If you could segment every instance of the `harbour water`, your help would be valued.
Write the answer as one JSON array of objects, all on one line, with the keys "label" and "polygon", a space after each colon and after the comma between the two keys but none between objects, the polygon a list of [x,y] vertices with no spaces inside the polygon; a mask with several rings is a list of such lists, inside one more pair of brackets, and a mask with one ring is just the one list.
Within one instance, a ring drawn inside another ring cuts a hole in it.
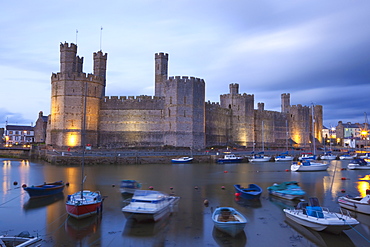
[{"label": "harbour water", "polygon": [[[331,160],[329,170],[322,172],[289,172],[290,162],[275,162],[224,164],[207,163],[181,164],[99,165],[85,167],[86,179],[85,188],[91,190],[99,190],[105,198],[102,215],[80,220],[69,218],[65,209],[66,196],[80,189],[80,167],[53,166],[47,163],[13,159],[0,159],[2,166],[0,172],[1,181],[0,222],[0,234],[17,234],[23,231],[28,231],[33,235],[38,235],[43,239],[42,246],[212,246],[334,246],[370,246],[370,215],[353,214],[361,224],[338,235],[322,232],[315,232],[286,220],[282,208],[293,206],[290,202],[269,197],[266,188],[276,182],[297,181],[307,193],[307,197],[318,197],[322,205],[338,212],[340,207],[335,200],[343,194],[362,195],[369,189],[370,171],[344,170],[349,161]],[[134,179],[141,182],[144,190],[151,186],[156,190],[175,194],[181,197],[178,205],[171,216],[156,223],[137,223],[124,217],[121,210],[125,203],[119,191],[119,184],[122,179]],[[232,238],[215,229],[211,217],[212,211],[219,206],[230,206],[247,216],[248,222],[243,234]],[[28,194],[20,187],[24,184],[29,186],[61,180],[69,183],[63,194],[56,197],[30,200]],[[244,201],[235,197],[234,184],[247,185],[254,182],[265,189],[259,201]],[[209,202],[208,206],[204,205],[206,198]]]}]

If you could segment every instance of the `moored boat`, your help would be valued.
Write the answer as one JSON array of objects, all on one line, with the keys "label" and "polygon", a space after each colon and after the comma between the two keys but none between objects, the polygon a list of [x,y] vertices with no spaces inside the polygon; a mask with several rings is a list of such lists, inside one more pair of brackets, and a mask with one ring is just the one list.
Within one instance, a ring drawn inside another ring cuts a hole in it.
[{"label": "moored boat", "polygon": [[317,157],[315,157],[317,156],[311,153],[302,153],[300,157],[297,158],[301,161],[302,160],[316,160]]},{"label": "moored boat", "polygon": [[66,209],[68,214],[73,217],[77,219],[80,219],[88,217],[97,214],[101,213],[103,205],[102,206],[103,201],[103,197],[101,195],[99,191],[94,192],[87,190],[83,190],[82,192],[80,191],[68,196],[66,203]]},{"label": "moored boat", "polygon": [[359,223],[356,219],[351,217],[349,214],[345,214],[341,211],[340,213],[331,212],[328,208],[322,207],[320,205],[317,198],[309,198],[310,206],[305,202],[300,202],[296,208],[283,209],[286,216],[288,218],[299,224],[314,230],[317,231],[327,231],[335,234],[339,234],[344,230],[350,229],[359,224]]},{"label": "moored boat", "polygon": [[360,196],[352,197],[348,195],[346,196],[342,196],[338,198],[338,202],[341,207],[357,212],[366,214],[370,214],[370,190],[366,190],[366,195],[363,197]]},{"label": "moored boat", "polygon": [[132,198],[130,203],[126,206],[121,209],[126,218],[130,218],[134,219],[138,221],[158,221],[172,213],[172,207],[179,201],[180,197],[174,196],[170,196],[162,192],[150,190],[136,190]]},{"label": "moored boat", "polygon": [[333,155],[331,151],[327,152],[326,152],[321,156],[320,157],[321,160],[334,160],[338,157],[335,155]]},{"label": "moored boat", "polygon": [[326,171],[328,168],[328,164],[320,163],[316,162],[312,162],[308,160],[304,160],[297,162],[293,162],[291,166],[291,171],[297,171],[295,172],[302,171]]},{"label": "moored boat", "polygon": [[141,188],[142,185],[138,181],[130,179],[125,179],[121,181],[120,186],[120,192],[123,194],[134,194],[135,191]]},{"label": "moored boat", "polygon": [[364,159],[370,159],[370,153],[366,153],[364,154],[359,156],[359,158]]},{"label": "moored boat", "polygon": [[346,153],[339,156],[340,161],[341,160],[351,160],[357,157],[357,154],[351,155],[350,156],[349,152]]},{"label": "moored boat", "polygon": [[271,157],[269,156],[264,155],[264,152],[260,152],[260,153],[253,155],[247,159],[251,162],[266,162],[271,160]]},{"label": "moored boat", "polygon": [[221,158],[217,159],[217,162],[220,163],[240,163],[243,159],[243,157],[237,156],[234,154],[225,154],[223,158]]},{"label": "moored boat", "polygon": [[284,182],[280,184],[275,184],[267,188],[269,192],[269,194],[278,197],[289,200],[301,199],[305,196],[306,192],[303,190],[301,188],[296,181],[287,181],[289,182]]},{"label": "moored boat", "polygon": [[188,163],[192,161],[194,159],[191,157],[179,157],[181,158],[177,158],[171,159],[172,164],[173,163]]},{"label": "moored boat", "polygon": [[41,243],[39,243],[43,240],[37,236],[35,237],[30,235],[29,231],[24,231],[17,235],[1,235],[0,238],[0,246],[3,247],[37,247],[41,246]]},{"label": "moored boat", "polygon": [[289,153],[287,152],[283,153],[280,153],[282,154],[276,156],[275,159],[275,161],[291,161],[295,158],[292,156],[287,154]]},{"label": "moored boat", "polygon": [[239,196],[245,199],[259,199],[262,192],[263,191],[261,187],[256,184],[248,184],[250,185],[246,188],[245,188],[238,184],[236,184],[234,185],[235,191],[235,195],[238,196]]},{"label": "moored boat", "polygon": [[41,185],[25,187],[22,188],[29,194],[30,198],[35,198],[51,196],[62,192],[64,190],[65,184],[61,181],[56,181],[58,182],[49,183],[45,183]]},{"label": "moored boat", "polygon": [[363,159],[356,159],[352,160],[347,166],[347,169],[352,170],[369,170],[370,168],[370,163],[367,162]]},{"label": "moored boat", "polygon": [[212,219],[214,223],[215,228],[230,235],[234,237],[243,231],[244,231],[245,225],[246,227],[247,220],[242,214],[233,208],[231,207],[218,207],[220,208],[216,208],[212,215]]}]

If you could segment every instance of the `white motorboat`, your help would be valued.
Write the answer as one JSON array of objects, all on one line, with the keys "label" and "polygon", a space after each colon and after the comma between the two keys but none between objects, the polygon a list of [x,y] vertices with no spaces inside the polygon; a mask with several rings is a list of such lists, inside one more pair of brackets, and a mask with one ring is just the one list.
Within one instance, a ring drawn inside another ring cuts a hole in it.
[{"label": "white motorboat", "polygon": [[326,171],[328,168],[328,164],[320,163],[316,162],[312,162],[308,160],[304,160],[297,162],[293,162],[291,166],[291,171],[297,171],[295,172],[302,171]]},{"label": "white motorboat", "polygon": [[352,160],[347,166],[347,169],[352,170],[369,170],[370,168],[370,163],[367,162],[363,159],[356,159]]},{"label": "white motorboat", "polygon": [[351,155],[348,153],[344,154],[343,154],[339,156],[339,159],[342,160],[351,160],[357,157],[357,154]]},{"label": "white motorboat", "polygon": [[41,243],[42,239],[38,237],[31,236],[29,232],[28,231],[24,231],[17,235],[1,235],[0,238],[0,246],[2,247],[6,247],[10,246],[15,247],[37,247],[41,246]]},{"label": "white motorboat", "polygon": [[316,155],[315,155],[311,153],[302,153],[300,157],[297,158],[301,161],[302,160],[316,160]]},{"label": "white motorboat", "polygon": [[342,196],[338,198],[338,202],[341,207],[352,210],[353,211],[366,214],[370,214],[370,190],[366,190],[366,196],[362,197],[361,196],[353,197],[352,197],[348,195],[346,196]]},{"label": "white motorboat", "polygon": [[214,223],[215,228],[216,228],[234,237],[243,231],[245,226],[247,222],[247,220],[242,214],[231,207],[218,207],[220,208],[216,208],[212,215],[212,219]]},{"label": "white motorboat", "polygon": [[275,161],[291,161],[295,158],[293,156],[289,155],[288,155],[287,151],[286,153],[283,153],[275,157]]},{"label": "white motorboat", "polygon": [[329,209],[320,206],[317,198],[309,198],[310,202],[310,206],[305,202],[300,202],[296,208],[283,209],[286,216],[288,218],[299,224],[314,230],[317,231],[327,231],[336,234],[338,234],[345,230],[351,229],[360,223],[356,219],[351,217],[349,214],[345,214],[341,211],[340,213],[330,212]]},{"label": "white motorboat", "polygon": [[323,154],[325,155],[320,156],[320,159],[323,160],[334,160],[338,157],[335,155],[334,156],[331,152],[327,152],[325,153]]},{"label": "white motorboat", "polygon": [[194,159],[191,157],[179,157],[181,158],[177,158],[171,159],[172,163],[188,163],[192,161]]},{"label": "white motorboat", "polygon": [[271,157],[269,156],[265,156],[263,152],[260,152],[260,153],[253,155],[247,159],[251,162],[266,162],[271,160]]},{"label": "white motorboat", "polygon": [[225,154],[223,158],[220,158],[216,161],[219,163],[240,163],[243,159],[244,158],[240,156],[236,156],[235,154]]},{"label": "white motorboat", "polygon": [[121,209],[126,218],[132,218],[138,221],[157,221],[171,214],[172,212],[172,208],[178,201],[181,197],[174,196],[170,196],[167,194],[158,191],[148,190],[136,190],[132,198],[130,203],[126,206]]},{"label": "white motorboat", "polygon": [[359,158],[366,159],[370,159],[370,153],[366,153],[363,155],[359,156]]}]

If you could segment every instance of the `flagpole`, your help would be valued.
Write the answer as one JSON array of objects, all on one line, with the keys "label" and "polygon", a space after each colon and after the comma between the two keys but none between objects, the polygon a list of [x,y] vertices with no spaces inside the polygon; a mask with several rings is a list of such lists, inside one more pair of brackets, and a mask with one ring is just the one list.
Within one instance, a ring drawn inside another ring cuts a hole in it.
[{"label": "flagpole", "polygon": [[100,34],[100,51],[102,51],[102,33],[103,27],[101,27]]}]

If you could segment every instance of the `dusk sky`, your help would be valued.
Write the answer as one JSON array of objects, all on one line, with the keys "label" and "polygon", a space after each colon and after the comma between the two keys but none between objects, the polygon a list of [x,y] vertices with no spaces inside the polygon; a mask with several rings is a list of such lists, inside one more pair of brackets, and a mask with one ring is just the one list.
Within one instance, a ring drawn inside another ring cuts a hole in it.
[{"label": "dusk sky", "polygon": [[219,102],[221,94],[229,93],[229,83],[239,83],[239,93],[254,94],[255,103],[264,102],[266,110],[280,111],[281,93],[290,93],[292,105],[300,104],[309,106],[313,104],[323,105],[325,127],[336,126],[338,121],[365,123],[365,112],[370,115],[370,13],[370,1],[332,0],[300,0],[272,1],[262,0],[136,0],[114,1],[57,1],[23,0],[19,1],[2,1],[0,12],[0,65],[2,93],[0,100],[0,127],[10,124],[34,125],[40,110],[47,116],[50,112],[50,74],[59,72],[59,46],[61,42],[77,43],[79,56],[84,58],[84,72],[93,73],[92,53],[101,50],[108,55],[106,96],[127,96],[154,95],[154,54],[158,52],[169,53],[169,76],[192,76],[204,79],[206,83],[206,101]]}]

